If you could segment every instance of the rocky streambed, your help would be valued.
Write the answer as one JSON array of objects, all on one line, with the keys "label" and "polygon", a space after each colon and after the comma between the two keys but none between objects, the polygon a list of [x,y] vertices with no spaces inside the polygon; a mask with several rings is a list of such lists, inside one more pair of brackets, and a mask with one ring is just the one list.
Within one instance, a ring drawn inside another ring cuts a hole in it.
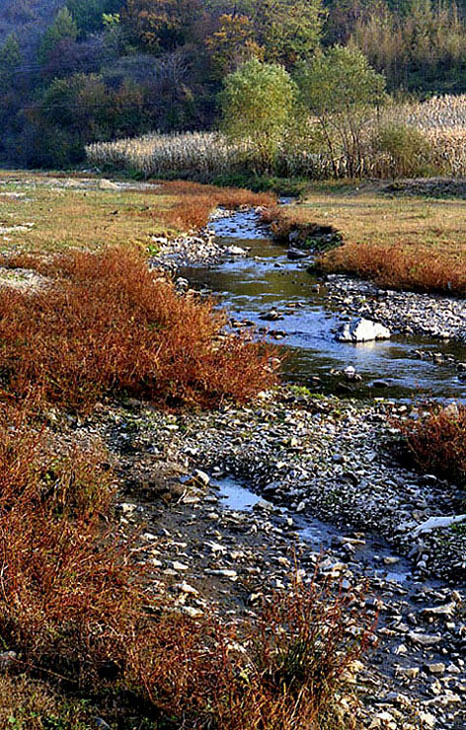
[{"label": "rocky streambed", "polygon": [[85,441],[98,435],[111,449],[123,490],[117,508],[122,529],[139,528],[138,557],[153,569],[154,591],[168,591],[180,611],[196,617],[215,609],[228,620],[256,613],[265,594],[288,585],[297,570],[301,581],[335,579],[344,592],[356,587],[372,618],[380,613],[376,633],[378,644],[373,646],[357,679],[363,700],[360,726],[373,729],[462,728],[466,719],[462,700],[466,687],[465,555],[466,530],[453,529],[422,533],[415,531],[431,517],[454,511],[460,498],[455,486],[415,472],[400,463],[392,450],[394,434],[386,416],[405,416],[406,406],[389,402],[373,404],[307,395],[291,385],[264,394],[248,408],[225,407],[214,413],[164,414],[134,400],[125,407],[102,407],[90,420],[73,424],[74,436]]},{"label": "rocky streambed", "polygon": [[[415,471],[398,452],[396,420],[423,414],[425,397],[462,399],[465,394],[464,302],[447,298],[383,291],[367,283],[336,276],[323,281],[309,275],[305,258],[295,257],[269,239],[254,210],[230,216],[222,214],[200,238],[163,244],[156,265],[171,269],[181,289],[194,288],[202,295],[216,294],[231,314],[230,327],[241,330],[250,326],[287,349],[284,379],[296,383],[262,395],[250,408],[226,408],[216,413],[173,416],[156,413],[121,418],[116,429],[120,450],[136,471],[136,483],[148,484],[155,464],[177,464],[178,475],[159,497],[177,508],[158,508],[153,529],[176,547],[159,550],[157,564],[170,575],[187,611],[203,611],[211,596],[216,596],[229,614],[254,608],[251,596],[288,583],[291,556],[296,551],[305,581],[314,573],[337,576],[346,587],[368,581],[373,609],[380,608],[379,641],[360,680],[365,696],[364,728],[464,728],[466,721],[463,699],[466,688],[466,523],[432,527],[432,518],[465,513],[463,492],[457,485]],[[392,331],[391,340],[360,344],[338,343],[338,330],[356,316],[368,318]],[[198,593],[183,594],[180,579],[196,583]],[[172,548],[181,560],[169,562]]]}]

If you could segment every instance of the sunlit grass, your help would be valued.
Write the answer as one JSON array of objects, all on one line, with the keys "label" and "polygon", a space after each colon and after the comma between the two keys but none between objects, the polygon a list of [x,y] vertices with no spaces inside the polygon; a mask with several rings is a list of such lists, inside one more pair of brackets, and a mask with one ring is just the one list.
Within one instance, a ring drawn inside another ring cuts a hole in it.
[{"label": "sunlit grass", "polygon": [[294,227],[303,228],[311,224],[330,226],[341,234],[344,246],[328,251],[319,261],[326,272],[346,272],[374,279],[385,286],[447,292],[466,296],[466,201],[403,196],[394,197],[379,193],[352,185],[343,190],[332,190],[331,185],[308,194],[304,203],[275,210],[275,230],[283,236]]}]

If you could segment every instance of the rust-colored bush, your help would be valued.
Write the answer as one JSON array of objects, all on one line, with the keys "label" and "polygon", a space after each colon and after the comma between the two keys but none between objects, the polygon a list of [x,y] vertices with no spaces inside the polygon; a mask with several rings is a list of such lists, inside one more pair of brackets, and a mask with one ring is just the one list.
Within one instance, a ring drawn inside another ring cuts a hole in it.
[{"label": "rust-colored bush", "polygon": [[[236,627],[227,627],[209,619],[198,622],[192,627],[177,623],[165,624],[164,644],[155,648],[151,635],[132,651],[132,666],[149,699],[166,712],[181,718],[193,728],[215,727],[220,730],[315,730],[324,726],[343,727],[340,722],[344,713],[340,702],[343,696],[355,700],[350,686],[354,664],[367,647],[373,626],[361,609],[361,597],[350,592],[343,594],[333,580],[323,585],[315,581],[305,586],[296,583],[286,591],[272,592],[256,619],[250,619]],[[347,716],[344,728],[352,727]]]},{"label": "rust-colored bush", "polygon": [[128,565],[128,549],[122,549],[109,529],[103,532],[100,516],[109,512],[113,477],[100,463],[106,456],[95,447],[81,453],[75,446],[58,448],[46,430],[31,426],[24,410],[1,405],[0,417],[0,634],[4,648],[17,653],[17,668],[63,679],[77,687],[86,686],[99,678],[110,662],[119,662],[123,656],[122,637],[134,624],[135,599],[142,589],[137,567]]},{"label": "rust-colored bush", "polygon": [[[171,282],[161,274],[149,270],[143,256],[133,248],[115,247],[96,254],[85,252],[68,252],[49,261],[29,259],[28,263],[54,279],[50,287],[34,292],[23,292],[6,288],[0,289],[0,377],[4,388],[21,396],[38,387],[45,400],[83,411],[89,410],[97,400],[108,394],[124,393],[146,398],[160,405],[178,406],[183,404],[205,406],[218,405],[225,397],[244,401],[275,381],[269,366],[271,350],[264,345],[251,343],[244,338],[223,334],[225,315],[214,309],[214,301],[205,302],[177,294]],[[25,262],[9,260],[10,267]]]},{"label": "rust-colored bush", "polygon": [[266,207],[276,205],[276,195],[269,193],[254,193],[248,190],[233,188],[222,188],[215,186],[183,181],[171,181],[162,183],[147,195],[175,196],[176,200],[165,210],[158,208],[151,213],[157,221],[163,221],[170,227],[181,230],[196,229],[206,226],[213,211],[218,207],[234,210],[244,206]]},{"label": "rust-colored bush", "polygon": [[418,420],[410,419],[404,422],[397,422],[398,427],[404,436],[411,454],[417,465],[425,471],[432,472],[466,487],[466,405],[451,405],[445,408],[434,408],[428,416]]},{"label": "rust-colored bush", "polygon": [[382,245],[347,243],[342,247],[335,249],[321,257],[319,263],[324,271],[354,274],[360,277],[374,279],[379,285],[400,289],[409,289],[427,292],[436,292],[466,296],[466,269],[461,252],[451,252],[446,249],[435,250],[417,245],[400,244]]}]

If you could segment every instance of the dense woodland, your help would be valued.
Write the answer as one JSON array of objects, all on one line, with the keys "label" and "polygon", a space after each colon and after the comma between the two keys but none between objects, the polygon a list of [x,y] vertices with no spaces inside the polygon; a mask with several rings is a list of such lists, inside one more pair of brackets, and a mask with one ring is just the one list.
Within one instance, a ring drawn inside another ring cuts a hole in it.
[{"label": "dense woodland", "polygon": [[142,134],[148,131],[200,130],[215,127],[218,118],[219,96],[226,77],[251,58],[281,65],[292,75],[329,45],[356,45],[363,51],[372,67],[386,76],[388,90],[402,95],[411,94],[424,98],[439,92],[456,93],[466,91],[466,0],[457,5],[447,0],[206,0],[4,0],[0,9],[0,158],[5,164],[38,167],[64,166],[81,162],[85,143]]}]

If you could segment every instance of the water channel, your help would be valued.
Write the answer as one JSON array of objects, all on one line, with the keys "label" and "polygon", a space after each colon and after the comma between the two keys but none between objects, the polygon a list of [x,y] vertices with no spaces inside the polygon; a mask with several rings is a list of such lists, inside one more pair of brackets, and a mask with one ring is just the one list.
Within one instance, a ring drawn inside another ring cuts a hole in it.
[{"label": "water channel", "polygon": [[[315,387],[313,378],[319,377],[321,391],[325,393],[338,392],[338,380],[330,371],[352,366],[363,379],[361,383],[351,386],[351,395],[363,397],[370,395],[409,399],[420,395],[426,398],[451,398],[462,399],[466,397],[466,382],[460,379],[453,368],[435,364],[429,359],[419,359],[416,350],[454,355],[459,361],[466,361],[466,345],[455,342],[443,342],[425,337],[394,335],[391,340],[357,344],[340,343],[335,339],[335,331],[342,322],[340,315],[328,301],[324,287],[319,285],[318,279],[307,273],[307,262],[288,260],[286,248],[271,240],[266,231],[259,227],[254,212],[241,212],[230,217],[216,219],[211,225],[221,243],[249,248],[249,257],[235,256],[226,261],[204,267],[192,267],[179,270],[195,288],[206,289],[217,295],[232,317],[253,323],[257,326],[281,332],[280,344],[287,354],[283,366],[284,379]],[[276,322],[263,321],[260,316],[272,309],[280,310],[285,315]],[[385,381],[379,387],[378,381]],[[272,342],[277,340],[269,335]]]}]

